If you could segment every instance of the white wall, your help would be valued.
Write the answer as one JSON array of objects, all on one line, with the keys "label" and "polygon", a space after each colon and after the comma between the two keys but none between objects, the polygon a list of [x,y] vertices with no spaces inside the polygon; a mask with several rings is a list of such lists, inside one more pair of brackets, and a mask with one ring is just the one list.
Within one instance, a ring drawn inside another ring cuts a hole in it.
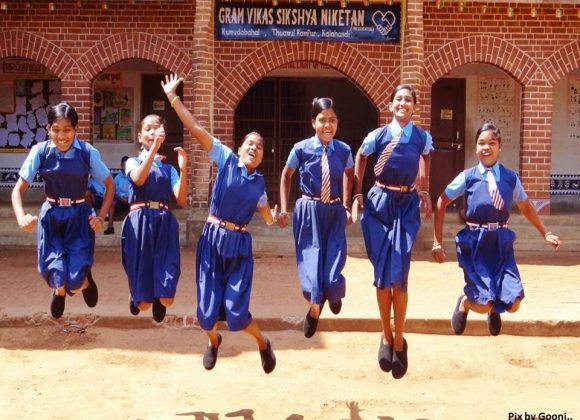
[{"label": "white wall", "polygon": [[[553,123],[552,138],[552,163],[551,174],[580,174],[580,140],[572,140],[568,137],[570,132],[569,125],[568,104],[569,98],[569,81],[571,77],[580,80],[580,69],[571,72],[567,77],[560,80],[555,86],[553,92],[553,110],[552,119]],[[575,122],[580,125],[580,120]]]},{"label": "white wall", "polygon": [[466,168],[473,166],[479,161],[475,153],[475,134],[483,122],[481,117],[478,112],[478,78],[482,77],[486,78],[511,79],[511,84],[514,104],[513,105],[514,112],[509,127],[505,127],[499,126],[501,131],[511,130],[511,139],[504,138],[502,142],[500,161],[506,166],[515,171],[519,171],[520,123],[521,93],[521,86],[512,78],[508,74],[494,66],[485,64],[468,64],[455,69],[450,73],[450,77],[462,78],[466,79],[466,111],[465,154],[465,162]]}]

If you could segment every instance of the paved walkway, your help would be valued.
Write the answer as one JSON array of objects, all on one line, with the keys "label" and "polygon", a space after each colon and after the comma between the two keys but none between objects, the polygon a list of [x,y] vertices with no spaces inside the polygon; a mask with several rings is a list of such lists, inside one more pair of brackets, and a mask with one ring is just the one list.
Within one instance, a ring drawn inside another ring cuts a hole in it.
[{"label": "paved walkway", "polygon": [[[32,247],[20,248],[0,246],[0,327],[56,322],[65,323],[76,322],[115,327],[156,327],[149,311],[134,317],[128,311],[128,287],[117,249],[98,249],[93,273],[100,292],[99,305],[92,309],[86,307],[81,296],[67,297],[65,315],[57,322],[48,315],[50,291],[36,272],[36,252]],[[518,313],[503,315],[503,334],[538,336],[580,336],[580,296],[578,285],[580,274],[580,258],[573,252],[552,252],[548,247],[545,252],[518,253],[518,261],[527,294]],[[443,264],[433,263],[428,252],[415,253],[409,283],[409,303],[406,331],[433,334],[452,334],[449,319],[457,298],[463,287],[462,273],[455,259]],[[265,330],[300,329],[308,306],[302,298],[297,278],[294,257],[257,255],[251,309],[254,316]],[[366,258],[349,257],[344,274],[347,279],[347,293],[341,313],[336,317],[325,307],[319,326],[319,330],[358,331],[381,331],[372,278],[372,267]],[[164,326],[196,328],[195,314],[194,251],[185,247],[182,251],[182,275],[174,305],[169,309]],[[471,313],[465,335],[488,335],[484,315]]]}]

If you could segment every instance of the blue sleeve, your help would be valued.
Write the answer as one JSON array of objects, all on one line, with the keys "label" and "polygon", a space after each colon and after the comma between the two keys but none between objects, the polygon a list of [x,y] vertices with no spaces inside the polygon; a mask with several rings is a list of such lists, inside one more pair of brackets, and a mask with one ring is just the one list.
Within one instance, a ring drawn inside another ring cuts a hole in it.
[{"label": "blue sleeve", "polygon": [[299,165],[299,161],[294,147],[293,147],[288,157],[286,164],[289,168],[293,169],[297,169]]},{"label": "blue sleeve", "polygon": [[221,141],[214,137],[212,147],[208,153],[209,157],[217,164],[218,170],[222,169],[227,159],[233,152],[227,147],[222,144]]},{"label": "blue sleeve", "polygon": [[375,131],[370,132],[365,138],[360,148],[361,154],[364,156],[368,156],[376,152],[376,131],[378,130],[373,130]]},{"label": "blue sleeve", "polygon": [[520,180],[519,177],[516,180],[516,184],[514,189],[513,196],[514,201],[518,202],[525,201],[528,199],[527,193],[526,193]]},{"label": "blue sleeve", "polygon": [[38,145],[34,145],[28,155],[21,167],[19,174],[20,177],[29,184],[32,182],[40,167],[40,158],[38,149]]},{"label": "blue sleeve", "polygon": [[346,169],[349,169],[353,167],[354,165],[354,161],[352,155],[353,154],[349,152],[348,158],[347,160]]},{"label": "blue sleeve", "polygon": [[429,132],[425,132],[427,137],[426,138],[426,143],[422,153],[423,155],[427,155],[432,151],[434,150],[433,144],[433,140],[431,135]]},{"label": "blue sleeve", "polygon": [[126,162],[125,169],[125,173],[128,177],[131,171],[139,166],[139,161],[135,158],[129,158]]},{"label": "blue sleeve", "polygon": [[103,182],[110,174],[108,167],[104,163],[101,158],[100,153],[97,149],[92,146],[88,144],[86,145],[89,146],[90,156],[90,175],[98,181]]},{"label": "blue sleeve", "polygon": [[268,200],[268,198],[266,192],[264,191],[262,195],[260,197],[258,202],[257,207],[263,207],[267,204]]},{"label": "blue sleeve", "polygon": [[173,165],[171,165],[171,186],[172,190],[174,189],[179,182],[180,179],[179,174]]},{"label": "blue sleeve", "polygon": [[444,193],[449,199],[454,200],[465,193],[466,187],[466,181],[464,172],[462,172],[445,188]]}]

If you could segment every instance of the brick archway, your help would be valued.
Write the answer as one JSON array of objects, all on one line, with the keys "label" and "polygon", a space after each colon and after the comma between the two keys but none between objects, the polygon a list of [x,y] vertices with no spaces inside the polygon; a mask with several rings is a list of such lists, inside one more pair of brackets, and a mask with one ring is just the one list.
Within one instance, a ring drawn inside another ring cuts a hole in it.
[{"label": "brick archway", "polygon": [[290,42],[281,44],[269,43],[255,50],[244,58],[239,64],[227,72],[221,67],[216,69],[216,100],[223,104],[227,109],[233,110],[251,86],[271,71],[285,64],[297,61],[307,61],[318,62],[332,67],[349,77],[371,100],[380,111],[388,108],[388,98],[383,92],[390,92],[394,87],[390,80],[367,58],[347,43],[336,43],[304,42],[300,44],[295,42]]},{"label": "brick archway", "polygon": [[542,73],[550,85],[553,86],[562,78],[572,71],[576,69],[580,68],[580,41],[574,41],[556,51],[541,64],[540,69]]},{"label": "brick archway", "polygon": [[74,69],[76,64],[72,57],[55,43],[33,33],[16,30],[4,31],[0,36],[0,59],[11,57],[23,57],[40,63],[55,74],[61,80],[66,79],[70,73],[75,73]]},{"label": "brick archway", "polygon": [[469,63],[480,62],[494,65],[507,72],[523,85],[527,85],[538,71],[538,64],[527,54],[512,44],[499,38],[485,35],[486,36],[471,36],[448,43],[428,56],[424,62],[425,85],[430,86],[439,78],[449,73],[453,69]]},{"label": "brick archway", "polygon": [[191,57],[163,38],[151,34],[140,32],[125,32],[117,34],[105,39],[85,52],[78,60],[79,67],[83,74],[85,80],[92,80],[105,69],[120,61],[128,59],[145,59],[159,64],[180,75],[187,76],[192,71],[193,65]]}]

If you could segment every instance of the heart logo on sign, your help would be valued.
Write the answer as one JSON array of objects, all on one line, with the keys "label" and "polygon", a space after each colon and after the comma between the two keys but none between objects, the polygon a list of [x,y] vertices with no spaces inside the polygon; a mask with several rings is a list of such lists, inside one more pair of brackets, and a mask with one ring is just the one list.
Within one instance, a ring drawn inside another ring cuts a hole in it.
[{"label": "heart logo on sign", "polygon": [[372,16],[372,20],[375,26],[381,35],[386,37],[392,29],[396,21],[396,16],[392,11],[388,11],[384,13],[380,11],[376,11]]}]

